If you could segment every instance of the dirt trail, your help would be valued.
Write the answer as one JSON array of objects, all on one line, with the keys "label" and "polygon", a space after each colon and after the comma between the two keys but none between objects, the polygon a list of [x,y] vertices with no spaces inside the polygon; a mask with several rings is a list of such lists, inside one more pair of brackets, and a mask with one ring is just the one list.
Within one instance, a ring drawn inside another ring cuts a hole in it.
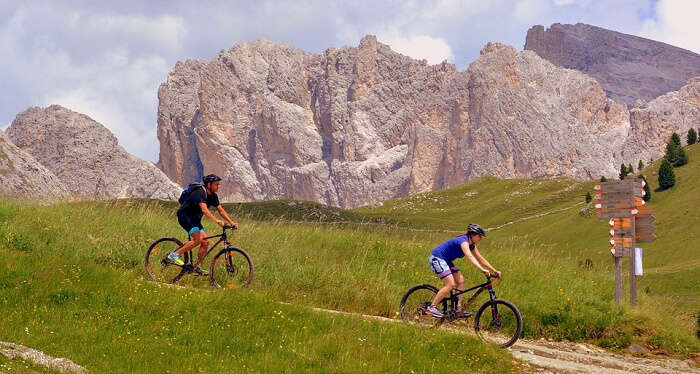
[{"label": "dirt trail", "polygon": [[[588,344],[565,342],[554,342],[543,340],[533,340],[519,339],[514,346],[507,349],[514,357],[525,362],[534,372],[543,373],[627,373],[646,374],[687,373],[700,374],[700,369],[688,361],[658,357],[636,357],[619,355]],[[338,314],[395,323],[404,323],[400,320],[383,317],[367,315],[317,308],[312,308],[313,310],[332,314]],[[471,329],[467,331],[450,329],[454,332],[473,334]]]}]

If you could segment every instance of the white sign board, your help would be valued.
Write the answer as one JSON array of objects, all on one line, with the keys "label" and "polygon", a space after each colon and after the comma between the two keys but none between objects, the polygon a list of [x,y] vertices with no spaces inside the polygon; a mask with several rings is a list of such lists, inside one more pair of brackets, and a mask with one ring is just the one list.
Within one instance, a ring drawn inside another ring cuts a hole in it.
[{"label": "white sign board", "polygon": [[635,275],[639,276],[643,275],[642,258],[643,251],[642,248],[635,248]]}]

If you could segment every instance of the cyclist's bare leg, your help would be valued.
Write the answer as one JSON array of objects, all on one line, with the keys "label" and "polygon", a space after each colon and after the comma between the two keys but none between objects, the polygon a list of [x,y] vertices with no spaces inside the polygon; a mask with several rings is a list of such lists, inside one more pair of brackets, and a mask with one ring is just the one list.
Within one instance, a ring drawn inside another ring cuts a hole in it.
[{"label": "cyclist's bare leg", "polygon": [[201,268],[201,265],[207,252],[209,244],[210,244],[209,240],[205,239],[205,237],[204,232],[200,231],[196,232],[201,234],[200,241],[201,245],[198,254],[198,259],[195,265],[195,268]]},{"label": "cyclist's bare leg", "polygon": [[[454,276],[454,278],[456,285],[455,290],[458,291],[464,290],[465,284],[465,278],[461,272],[462,271],[452,272],[452,276]],[[458,308],[461,309],[462,307],[462,294],[461,294],[457,296],[458,300]]]},{"label": "cyclist's bare leg", "polygon": [[456,285],[456,283],[453,275],[451,274],[441,279],[444,283],[444,287],[440,289],[434,298],[431,305],[436,306],[446,297],[449,295],[452,290]]},{"label": "cyclist's bare leg", "polygon": [[195,231],[191,236],[191,240],[187,242],[181,247],[175,251],[174,251],[176,254],[181,255],[188,251],[193,249],[200,245],[201,243],[201,238],[205,236],[203,234],[204,232],[200,230],[201,231]]}]

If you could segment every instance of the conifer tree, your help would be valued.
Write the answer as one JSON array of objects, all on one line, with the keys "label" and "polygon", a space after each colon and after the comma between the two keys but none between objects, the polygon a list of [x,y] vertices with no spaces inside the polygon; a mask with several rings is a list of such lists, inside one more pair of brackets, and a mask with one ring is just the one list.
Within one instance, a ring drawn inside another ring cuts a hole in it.
[{"label": "conifer tree", "polygon": [[673,165],[675,167],[679,167],[684,165],[688,163],[688,157],[683,147],[677,147],[677,153],[676,151],[677,156],[677,160],[676,161]]},{"label": "conifer tree", "polygon": [[644,166],[644,164],[640,158],[638,165],[638,172],[641,172],[643,170]]},{"label": "conifer tree", "polygon": [[666,146],[666,152],[664,156],[664,157],[667,161],[673,165],[677,163],[679,155],[679,150],[681,147],[677,145],[673,139],[670,139]]},{"label": "conifer tree", "polygon": [[697,141],[697,135],[698,135],[695,129],[694,128],[690,128],[688,131],[687,136],[687,144],[690,145],[695,144]]},{"label": "conifer tree", "polygon": [[659,187],[660,190],[664,190],[673,187],[675,184],[675,174],[672,166],[668,160],[664,160],[661,165],[659,169],[658,175]]},{"label": "conifer tree", "polygon": [[608,181],[606,177],[605,176],[601,176],[600,182],[606,182]]},{"label": "conifer tree", "polygon": [[674,132],[671,137],[671,141],[678,146],[681,146],[681,141],[680,136],[676,133]]},{"label": "conifer tree", "polygon": [[643,198],[644,200],[648,202],[651,198],[651,191],[649,185],[649,184],[646,179],[645,176],[640,174],[639,177],[641,179],[645,182],[644,185],[644,190],[645,194]]},{"label": "conifer tree", "polygon": [[620,167],[619,179],[622,180],[624,180],[628,173],[627,167],[626,167],[624,163],[622,163]]},{"label": "conifer tree", "polygon": [[585,201],[587,204],[591,202],[592,198],[592,196],[590,192],[587,192],[586,196],[585,197]]},{"label": "conifer tree", "polygon": [[634,172],[633,168],[631,164],[632,163],[629,163],[627,169],[628,174],[633,174]]}]

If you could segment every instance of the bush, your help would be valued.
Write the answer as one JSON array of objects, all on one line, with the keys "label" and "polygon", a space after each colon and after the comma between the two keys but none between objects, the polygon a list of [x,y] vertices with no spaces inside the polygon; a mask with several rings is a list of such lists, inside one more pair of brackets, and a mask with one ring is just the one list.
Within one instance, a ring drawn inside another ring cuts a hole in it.
[{"label": "bush", "polygon": [[600,182],[606,182],[608,181],[606,177],[605,176],[601,176]]},{"label": "bush", "polygon": [[591,202],[592,198],[592,196],[590,192],[587,192],[586,196],[585,197],[585,201],[587,204]]}]

